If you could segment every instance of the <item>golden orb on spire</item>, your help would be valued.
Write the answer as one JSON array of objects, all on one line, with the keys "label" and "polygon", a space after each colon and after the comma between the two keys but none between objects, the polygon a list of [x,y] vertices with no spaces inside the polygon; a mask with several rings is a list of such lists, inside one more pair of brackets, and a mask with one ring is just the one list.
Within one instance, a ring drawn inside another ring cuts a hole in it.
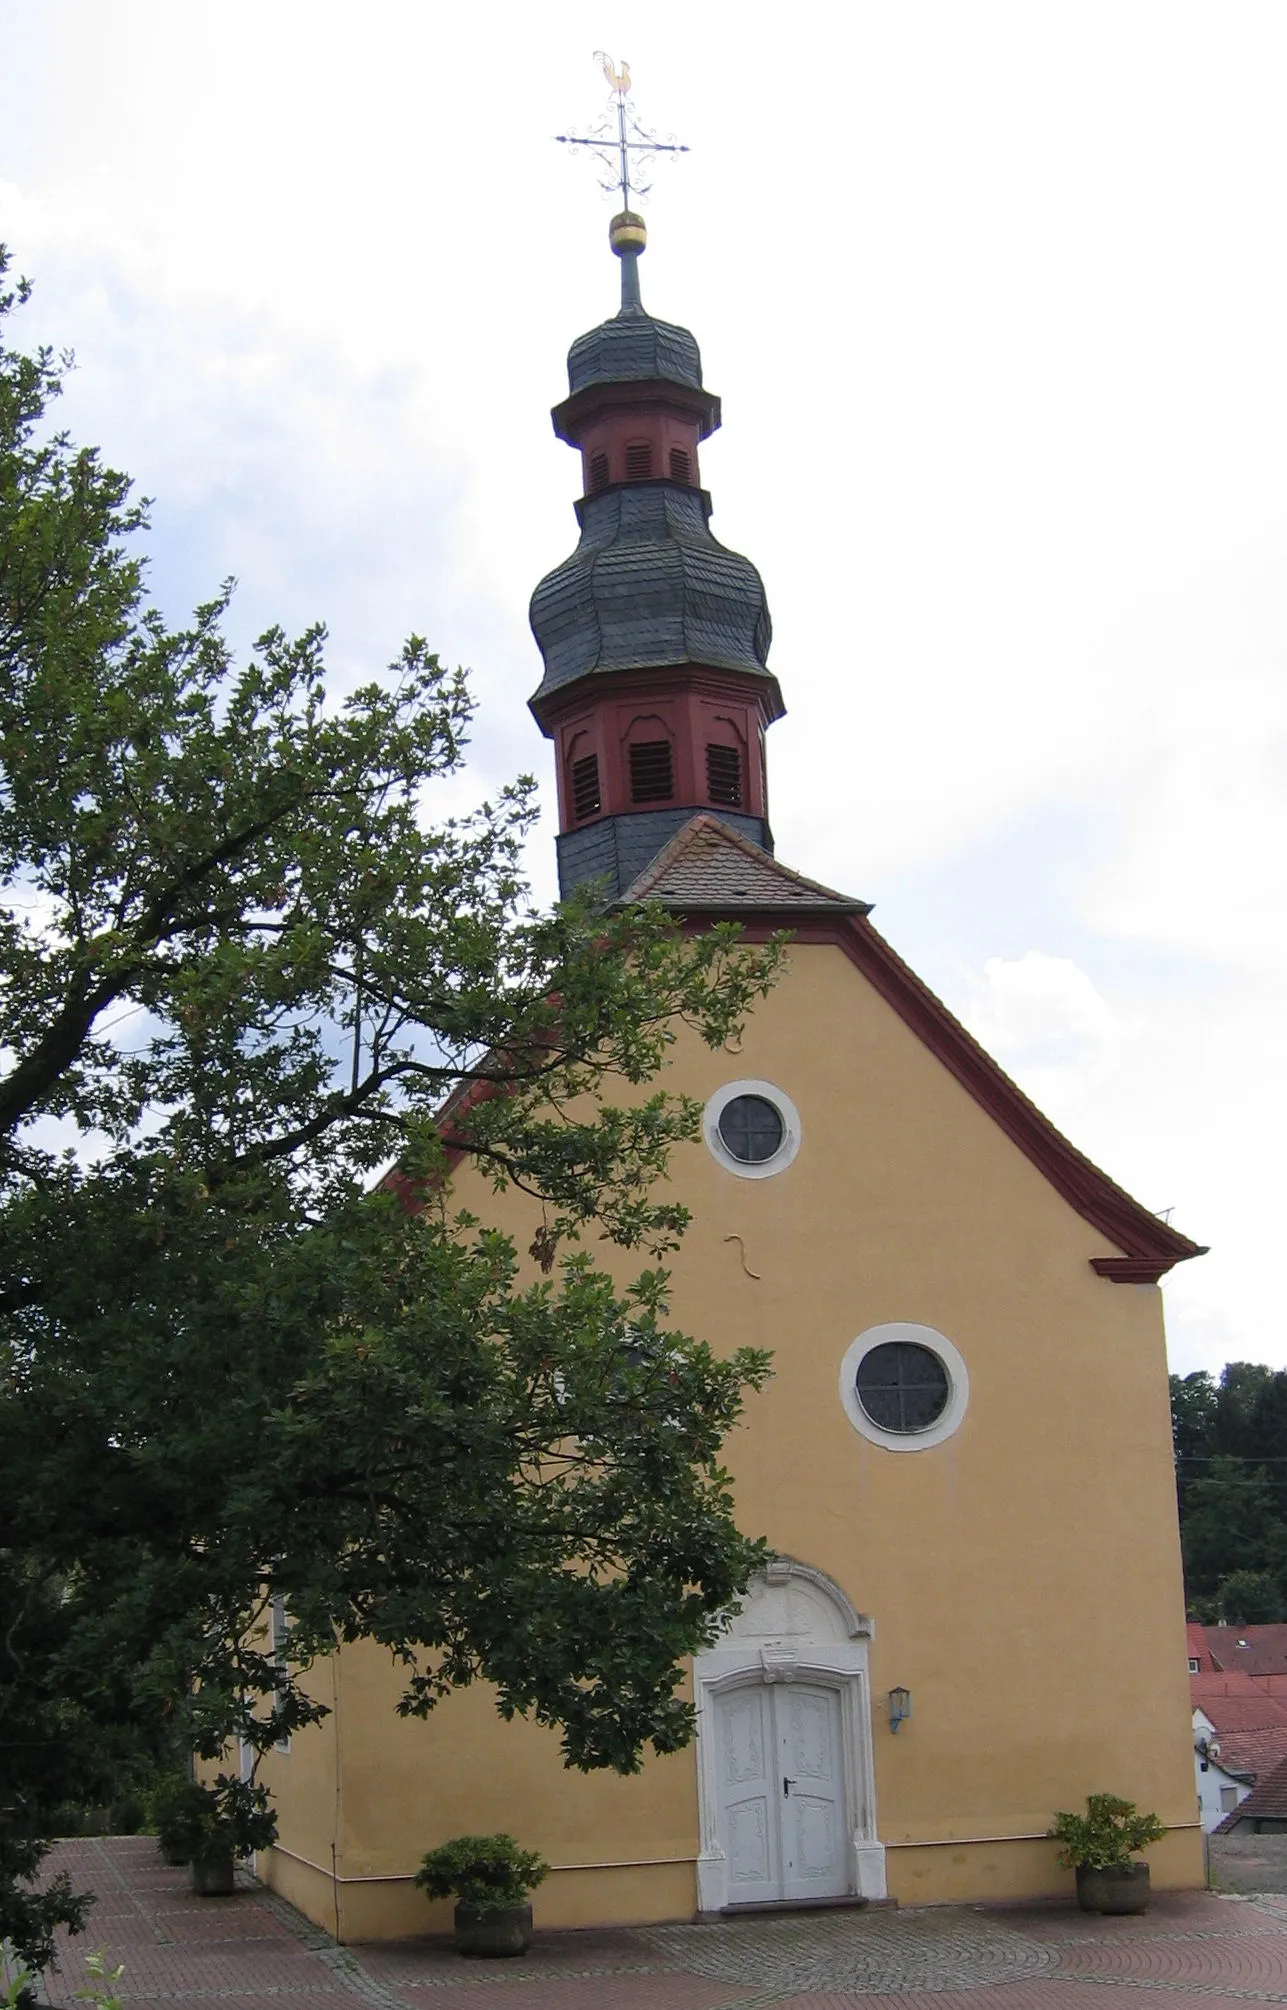
[{"label": "golden orb on spire", "polygon": [[646,249],[647,233],[644,218],[635,212],[627,209],[614,216],[609,224],[609,239],[612,250],[619,258],[628,252],[641,253]]}]

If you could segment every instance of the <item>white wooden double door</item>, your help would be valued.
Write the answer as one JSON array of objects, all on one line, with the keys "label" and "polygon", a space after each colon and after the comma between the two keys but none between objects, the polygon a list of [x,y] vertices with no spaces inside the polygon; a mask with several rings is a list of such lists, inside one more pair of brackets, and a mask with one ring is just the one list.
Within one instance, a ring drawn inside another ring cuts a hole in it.
[{"label": "white wooden double door", "polygon": [[850,1890],[841,1717],[838,1693],[832,1688],[793,1681],[778,1684],[750,1683],[718,1696],[716,1715],[719,1838],[727,1859],[729,1904],[757,1904],[845,1895]]}]

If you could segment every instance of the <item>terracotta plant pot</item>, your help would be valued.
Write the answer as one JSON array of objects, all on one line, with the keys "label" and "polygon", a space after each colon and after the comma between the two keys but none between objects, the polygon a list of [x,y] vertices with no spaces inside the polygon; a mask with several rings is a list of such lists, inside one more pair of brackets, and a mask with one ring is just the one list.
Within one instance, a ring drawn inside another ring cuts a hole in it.
[{"label": "terracotta plant pot", "polygon": [[216,1896],[232,1895],[235,1891],[234,1859],[231,1851],[221,1855],[203,1859],[193,1859],[191,1866],[191,1880],[193,1892],[199,1895]]},{"label": "terracotta plant pot", "polygon": [[513,1957],[526,1953],[533,1938],[532,1911],[530,1904],[481,1911],[457,1904],[454,1915],[455,1948],[462,1955],[489,1958]]},{"label": "terracotta plant pot", "polygon": [[1080,1865],[1075,1872],[1078,1903],[1082,1910],[1101,1914],[1122,1915],[1142,1912],[1147,1908],[1150,1897],[1150,1873],[1148,1864],[1143,1862],[1115,1868],[1097,1869]]}]

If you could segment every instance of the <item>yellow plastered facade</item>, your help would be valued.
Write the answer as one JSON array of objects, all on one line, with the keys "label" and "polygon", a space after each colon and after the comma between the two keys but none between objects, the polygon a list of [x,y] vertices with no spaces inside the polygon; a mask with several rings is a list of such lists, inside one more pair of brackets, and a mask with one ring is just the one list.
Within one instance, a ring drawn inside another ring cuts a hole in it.
[{"label": "yellow plastered facade", "polygon": [[[1172,1831],[1149,1855],[1158,1886],[1201,1883],[1203,1854],[1195,1810],[1161,1296],[1158,1286],[1108,1283],[1091,1270],[1092,1257],[1114,1254],[834,944],[801,942],[732,1053],[680,1034],[662,1085],[704,1101],[734,1080],[764,1080],[786,1094],[800,1115],[796,1159],[772,1178],[740,1178],[699,1144],[676,1154],[672,1182],[694,1219],[673,1267],[673,1323],[726,1351],[744,1343],[771,1350],[775,1373],[725,1447],[741,1526],[828,1581],[871,1626],[867,1699],[874,1822],[888,1895],[905,1904],[1013,1898],[1071,1890],[1045,1835],[1054,1812],[1109,1790],[1157,1812]],[[311,1675],[333,1714],[268,1763],[281,1820],[280,1846],[261,1861],[267,1880],[343,1940],[398,1936],[447,1926],[448,1907],[430,1906],[409,1882],[422,1852],[454,1834],[507,1829],[555,1867],[533,1896],[538,1927],[685,1919],[699,1909],[703,1824],[700,1741],[628,1778],[566,1772],[553,1733],[499,1719],[484,1687],[451,1696],[426,1722],[398,1718],[399,1670],[371,1645],[346,1649]],[[969,1400],[958,1429],[944,1442],[897,1454],[859,1435],[839,1398],[840,1363],[859,1334],[899,1320],[945,1335],[968,1368]],[[455,1178],[456,1198],[527,1245],[536,1219],[520,1197],[498,1200],[467,1165]],[[911,1692],[912,1716],[893,1734],[885,1698],[896,1684]]]}]

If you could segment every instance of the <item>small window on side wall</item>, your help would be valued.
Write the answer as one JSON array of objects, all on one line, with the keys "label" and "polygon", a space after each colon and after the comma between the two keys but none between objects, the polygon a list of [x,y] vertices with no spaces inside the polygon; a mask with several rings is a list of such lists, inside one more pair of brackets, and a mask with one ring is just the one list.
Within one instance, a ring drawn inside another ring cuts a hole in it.
[{"label": "small window on side wall", "polygon": [[692,469],[691,458],[687,450],[677,447],[671,447],[669,454],[669,470],[672,481],[686,485],[692,485]]},{"label": "small window on side wall", "polygon": [[760,1180],[781,1172],[793,1162],[800,1145],[800,1119],[793,1103],[778,1086],[760,1079],[729,1082],[711,1096],[702,1117],[703,1136],[713,1157],[724,1169],[746,1179]]},{"label": "small window on side wall", "polygon": [[634,803],[671,800],[674,793],[672,749],[669,740],[636,741],[629,746],[629,759],[631,798]]},{"label": "small window on side wall", "polygon": [[606,487],[609,482],[609,461],[606,453],[600,452],[590,455],[588,471],[588,492],[593,493]]},{"label": "small window on side wall", "polygon": [[598,760],[596,754],[591,753],[573,761],[571,768],[572,802],[574,819],[578,824],[601,814],[601,798]]},{"label": "small window on side wall", "polygon": [[625,477],[628,482],[649,480],[653,473],[653,463],[652,446],[648,441],[628,443],[625,448]]},{"label": "small window on side wall", "polygon": [[707,793],[712,803],[735,808],[742,805],[742,785],[740,751],[737,747],[709,744],[706,749]]}]

